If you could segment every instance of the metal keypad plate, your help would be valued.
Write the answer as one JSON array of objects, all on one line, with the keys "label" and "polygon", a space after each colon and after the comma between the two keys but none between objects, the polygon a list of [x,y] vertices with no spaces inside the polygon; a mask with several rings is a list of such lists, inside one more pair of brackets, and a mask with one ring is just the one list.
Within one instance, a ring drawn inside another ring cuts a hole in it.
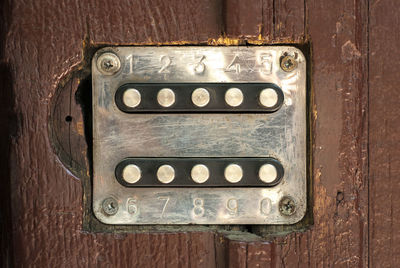
[{"label": "metal keypad plate", "polygon": [[102,223],[111,224],[292,224],[302,219],[306,210],[306,59],[299,49],[287,46],[210,47],[110,47],[99,50],[95,55],[92,63],[93,131],[93,209],[96,216]]}]

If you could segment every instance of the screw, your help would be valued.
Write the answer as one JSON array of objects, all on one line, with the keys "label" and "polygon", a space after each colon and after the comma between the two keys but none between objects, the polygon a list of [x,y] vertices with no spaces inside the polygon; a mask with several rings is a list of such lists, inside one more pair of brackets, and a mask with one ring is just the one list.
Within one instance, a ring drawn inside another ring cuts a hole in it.
[{"label": "screw", "polygon": [[97,60],[97,68],[105,75],[112,75],[119,71],[121,66],[120,60],[116,54],[110,52],[106,52],[99,56]]},{"label": "screw", "polygon": [[295,202],[291,197],[287,196],[286,196],[282,198],[279,203],[279,210],[282,215],[286,216],[290,216],[294,214],[296,210],[296,206]]},{"label": "screw", "polygon": [[288,55],[282,58],[280,66],[281,66],[282,70],[286,72],[290,72],[297,68],[297,62],[294,57]]},{"label": "screw", "polygon": [[108,198],[107,198],[102,202],[102,206],[104,213],[110,216],[116,214],[118,210],[118,203],[114,198],[110,197]]}]

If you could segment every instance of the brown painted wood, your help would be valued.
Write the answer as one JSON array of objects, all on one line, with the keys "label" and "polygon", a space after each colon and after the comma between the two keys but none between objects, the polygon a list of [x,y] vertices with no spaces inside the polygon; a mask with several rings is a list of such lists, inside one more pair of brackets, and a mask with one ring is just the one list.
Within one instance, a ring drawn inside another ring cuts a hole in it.
[{"label": "brown painted wood", "polygon": [[302,0],[280,0],[278,1],[273,1],[273,21],[274,19],[273,28],[273,35],[275,42],[283,42],[281,43],[290,42],[296,42],[300,43],[305,41],[305,16],[306,18],[305,5],[306,1]]},{"label": "brown painted wood", "polygon": [[235,0],[226,0],[225,3],[223,12],[225,27],[225,34],[229,37],[248,37],[257,36],[262,33],[261,31],[263,23],[263,0],[251,0],[247,1]]},{"label": "brown painted wood", "polygon": [[0,265],[4,267],[11,267],[13,264],[13,254],[12,235],[11,231],[12,226],[11,217],[11,195],[10,164],[11,136],[15,134],[15,117],[12,111],[13,101],[13,85],[11,73],[11,66],[5,59],[5,40],[7,35],[7,31],[10,24],[11,16],[9,12],[10,10],[10,4],[6,1],[0,1],[0,153],[0,180],[1,184],[0,189]]},{"label": "brown painted wood", "polygon": [[313,100],[313,120],[315,125],[313,133],[313,163],[314,225],[312,229],[303,234],[293,234],[286,237],[284,243],[278,247],[278,255],[283,263],[290,267],[309,265],[313,267],[365,267],[368,263],[368,212],[367,123],[367,104],[368,89],[366,76],[367,70],[367,39],[368,7],[364,1],[311,1],[307,2],[307,30],[312,42],[312,87],[314,95]]},{"label": "brown painted wood", "polygon": [[[4,56],[1,60],[10,64],[12,87],[6,88],[7,92],[13,94],[14,112],[17,116],[16,125],[16,134],[11,137],[10,176],[6,179],[11,182],[11,202],[13,207],[12,228],[13,240],[9,242],[16,253],[13,258],[16,267],[111,267],[164,267],[177,262],[176,258],[165,258],[170,253],[165,246],[175,240],[179,245],[175,254],[183,254],[178,261],[181,267],[195,267],[201,264],[207,268],[214,260],[214,233],[174,234],[168,235],[168,243],[164,234],[92,234],[82,232],[82,189],[81,182],[71,177],[58,161],[50,145],[47,128],[47,121],[50,110],[50,101],[60,83],[77,68],[81,60],[83,40],[89,40],[94,43],[148,43],[174,41],[206,42],[208,38],[217,38],[221,32],[220,7],[215,1],[180,1],[172,2],[154,1],[121,1],[117,2],[101,1],[75,1],[64,3],[57,1],[42,1],[27,3],[23,1],[12,1],[8,12],[13,15],[11,21],[8,25]],[[67,124],[64,129],[66,137],[71,132],[65,129],[77,129],[82,119],[73,113],[72,123],[65,123],[65,116],[60,116],[60,121]],[[71,148],[77,155],[81,153],[79,146]],[[69,108],[70,96],[66,96],[65,100]]]},{"label": "brown painted wood", "polygon": [[400,128],[398,110],[400,102],[400,93],[398,88],[399,76],[397,69],[400,65],[400,35],[392,28],[400,22],[400,8],[397,2],[390,1],[370,1],[369,34],[369,83],[370,87],[369,96],[369,136],[370,208],[369,218],[370,226],[370,267],[397,267],[400,262],[400,219],[400,198],[399,194],[400,188]]},{"label": "brown painted wood", "polygon": [[[194,1],[137,0],[93,1],[34,1],[10,0],[1,2],[0,31],[0,80],[2,104],[0,108],[1,162],[1,262],[5,267],[13,263],[17,267],[365,267],[395,267],[399,261],[398,201],[399,149],[397,110],[399,99],[397,77],[399,35],[394,29],[400,18],[398,5],[389,1],[354,1],[308,0]],[[230,227],[200,227],[189,232],[178,228],[142,229],[137,234],[127,233],[123,226],[102,233],[87,232],[99,223],[84,220],[89,212],[82,199],[90,199],[90,195],[83,196],[82,184],[90,188],[90,167],[82,112],[76,96],[85,93],[81,78],[87,77],[88,58],[82,59],[82,54],[89,55],[92,48],[107,44],[211,44],[225,36],[232,37],[216,43],[310,43],[312,48],[310,81],[312,93],[310,102],[312,133],[312,195],[313,225],[303,232],[285,234],[289,229],[283,226],[248,229],[264,235],[265,239],[240,231],[227,231]],[[79,180],[65,170],[58,158],[72,169]],[[65,122],[65,115],[72,115],[72,122]]]}]

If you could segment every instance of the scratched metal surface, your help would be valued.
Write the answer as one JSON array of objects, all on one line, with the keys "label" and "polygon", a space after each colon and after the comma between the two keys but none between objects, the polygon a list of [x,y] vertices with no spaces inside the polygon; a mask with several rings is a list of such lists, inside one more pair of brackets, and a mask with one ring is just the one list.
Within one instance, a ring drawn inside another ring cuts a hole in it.
[{"label": "scratched metal surface", "polygon": [[[92,65],[93,103],[93,206],[96,217],[105,224],[289,224],[297,222],[304,216],[306,208],[306,63],[304,55],[297,48],[286,46],[266,46],[264,47],[123,47],[105,48],[95,54]],[[284,104],[278,111],[270,114],[223,114],[128,114],[120,111],[114,101],[114,95],[118,87],[126,83],[144,83],[235,82],[245,83],[254,82],[276,83],[284,92]],[[281,162],[285,170],[285,174],[280,184],[274,187],[256,188],[127,188],[119,184],[115,178],[114,171],[117,164],[126,157],[275,157]],[[112,51],[118,55],[121,61],[121,70],[114,75],[108,76],[101,74],[96,67],[96,59],[102,52]],[[296,212],[290,216],[281,215],[278,208],[279,200],[285,196],[291,196],[296,201]],[[293,72],[284,72],[280,67],[280,59],[286,53],[297,58],[298,66]],[[116,215],[108,216],[102,211],[102,201],[109,197],[113,197],[118,201],[119,207]]]}]

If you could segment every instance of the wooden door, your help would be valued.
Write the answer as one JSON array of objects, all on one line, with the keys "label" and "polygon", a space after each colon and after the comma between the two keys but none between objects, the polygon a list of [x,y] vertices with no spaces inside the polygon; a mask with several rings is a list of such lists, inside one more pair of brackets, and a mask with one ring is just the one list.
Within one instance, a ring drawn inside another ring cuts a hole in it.
[{"label": "wooden door", "polygon": [[[368,267],[397,267],[400,262],[399,200],[400,148],[398,109],[400,101],[397,69],[400,65],[399,34],[400,7],[396,1],[324,0],[114,0],[60,0],[38,1],[5,0],[0,3],[0,94],[1,202],[1,262],[4,267]],[[82,187],[89,187],[90,167],[83,115],[79,104],[71,94],[77,92],[87,65],[87,57],[94,48],[107,45],[201,45],[246,45],[291,44],[309,48],[310,130],[312,162],[310,188],[310,218],[302,225],[291,228],[283,226],[261,228],[204,226],[195,228],[147,229],[134,233],[118,228],[90,232],[96,223],[87,220],[86,199]],[[58,102],[69,116],[52,117],[52,106],[60,88],[70,87]],[[54,137],[48,129],[57,121],[64,152],[54,150]],[[68,159],[80,178],[76,178],[62,166]]]}]

